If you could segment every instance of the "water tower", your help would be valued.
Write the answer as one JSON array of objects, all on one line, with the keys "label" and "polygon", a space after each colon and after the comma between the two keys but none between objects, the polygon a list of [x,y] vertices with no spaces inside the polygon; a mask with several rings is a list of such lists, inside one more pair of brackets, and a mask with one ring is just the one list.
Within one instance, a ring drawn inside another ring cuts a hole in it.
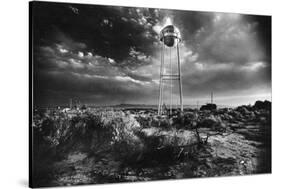
[{"label": "water tower", "polygon": [[[170,98],[170,115],[171,115],[173,107],[173,81],[177,81],[179,90],[180,110],[183,111],[182,92],[181,67],[180,62],[179,44],[181,40],[180,32],[179,31],[176,27],[172,25],[168,25],[161,30],[160,35],[161,47],[161,58],[160,73],[159,92],[158,115],[162,115],[163,113],[164,99],[164,87],[168,88],[168,87],[170,83],[170,88],[169,92]],[[177,67],[173,73],[173,66]],[[169,66],[168,73],[166,67]],[[174,54],[171,53],[173,52]]]}]

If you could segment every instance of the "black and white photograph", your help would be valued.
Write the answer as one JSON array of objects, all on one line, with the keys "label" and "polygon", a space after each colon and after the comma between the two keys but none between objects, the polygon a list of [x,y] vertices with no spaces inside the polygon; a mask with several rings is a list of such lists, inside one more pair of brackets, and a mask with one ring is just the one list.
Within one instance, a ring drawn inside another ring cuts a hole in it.
[{"label": "black and white photograph", "polygon": [[47,187],[151,181],[252,175],[259,174],[272,174],[272,38],[271,15],[186,10],[189,8],[183,6],[183,10],[152,7],[139,7],[69,3],[34,1],[29,3],[29,160],[29,187]]}]

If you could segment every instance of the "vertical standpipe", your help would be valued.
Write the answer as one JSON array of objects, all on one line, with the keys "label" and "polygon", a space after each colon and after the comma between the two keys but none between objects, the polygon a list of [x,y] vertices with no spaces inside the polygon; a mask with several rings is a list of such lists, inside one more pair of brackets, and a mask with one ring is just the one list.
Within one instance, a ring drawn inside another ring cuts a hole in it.
[{"label": "vertical standpipe", "polygon": [[[180,40],[181,42],[180,34],[178,30],[175,26],[171,25],[167,25],[169,26],[164,27],[161,32],[160,35],[160,41],[162,42],[161,53],[160,75],[159,84],[159,89],[158,110],[158,115],[162,115],[163,113],[163,109],[164,101],[163,97],[164,91],[164,87],[165,81],[170,81],[171,86],[170,89],[170,116],[172,113],[172,107],[173,109],[172,100],[172,81],[177,80],[178,82],[179,92],[180,106],[180,110],[183,111],[183,97],[182,90],[181,69],[180,59],[179,44]],[[171,53],[172,49],[176,49],[177,63],[177,73],[172,73],[172,63]],[[164,73],[165,62],[169,62],[170,60],[170,74],[168,74]],[[169,56],[166,61],[165,59],[165,51],[166,47],[171,52],[166,54]]]}]

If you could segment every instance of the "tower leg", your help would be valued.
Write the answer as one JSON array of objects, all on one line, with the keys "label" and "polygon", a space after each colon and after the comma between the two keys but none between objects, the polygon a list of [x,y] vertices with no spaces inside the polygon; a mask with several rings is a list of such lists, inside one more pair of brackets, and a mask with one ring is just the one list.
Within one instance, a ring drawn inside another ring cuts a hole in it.
[{"label": "tower leg", "polygon": [[182,84],[181,75],[181,71],[180,58],[179,51],[178,42],[177,45],[177,50],[178,64],[178,69],[179,81],[179,85],[180,99],[181,112],[183,112],[183,106],[182,95],[183,97],[182,92]]},{"label": "tower leg", "polygon": [[[172,96],[173,91],[172,90],[173,81],[171,78],[170,83],[170,117],[172,114],[172,105],[173,101]],[[171,55],[172,57],[171,52],[171,47],[170,49],[170,55],[169,53],[170,59],[170,75],[173,75],[172,66],[172,60],[171,57],[172,59]]]},{"label": "tower leg", "polygon": [[159,95],[158,110],[158,115],[161,115],[162,113],[162,109],[163,93],[163,78],[162,80],[163,75],[164,59],[164,44],[162,47],[161,54],[161,58],[160,73],[159,88]]}]

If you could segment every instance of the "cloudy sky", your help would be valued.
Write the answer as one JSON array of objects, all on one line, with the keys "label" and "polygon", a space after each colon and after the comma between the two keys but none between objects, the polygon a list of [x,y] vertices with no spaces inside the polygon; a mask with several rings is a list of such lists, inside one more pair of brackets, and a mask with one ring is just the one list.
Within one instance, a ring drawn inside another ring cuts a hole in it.
[{"label": "cloudy sky", "polygon": [[[180,47],[184,104],[203,104],[209,101],[210,92],[214,90],[215,103],[225,105],[253,104],[255,100],[271,99],[271,16],[259,16],[224,13],[200,12],[144,8],[134,8],[111,6],[94,6],[75,4],[66,4],[44,3],[34,2],[33,7],[33,31],[34,101],[35,105],[60,105],[67,104],[70,98],[77,99],[86,104],[105,105],[126,103],[143,104],[157,104],[158,96],[160,60],[160,52],[159,31],[169,22],[175,25],[181,32],[182,40]],[[178,104],[177,93],[177,82],[172,84],[174,95],[174,102]],[[167,56],[169,51],[165,51]]]}]

